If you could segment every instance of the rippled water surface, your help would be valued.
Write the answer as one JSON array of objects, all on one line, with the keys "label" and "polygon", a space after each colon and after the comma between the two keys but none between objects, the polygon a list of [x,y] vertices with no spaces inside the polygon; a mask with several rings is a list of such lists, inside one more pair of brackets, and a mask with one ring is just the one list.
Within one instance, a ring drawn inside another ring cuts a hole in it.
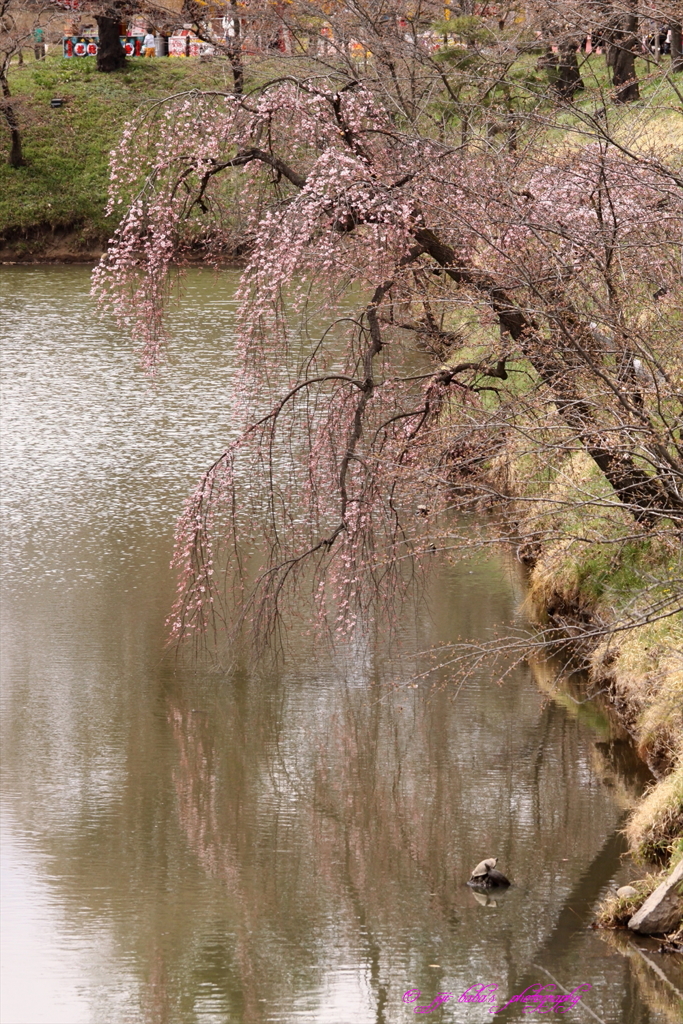
[{"label": "rippled water surface", "polygon": [[[300,656],[276,672],[257,671],[248,661],[235,673],[177,662],[166,654],[164,622],[174,590],[169,564],[175,518],[193,481],[236,431],[231,401],[234,273],[190,272],[182,308],[173,319],[173,361],[155,385],[138,369],[129,341],[111,322],[98,320],[88,297],[88,269],[80,267],[0,267],[3,449],[2,753],[3,1024],[395,1023],[416,1018],[402,993],[420,988],[424,1006],[439,992],[455,993],[430,1019],[474,1024],[491,1019],[490,1008],[456,1001],[473,983],[497,985],[498,1004],[536,982],[586,986],[582,1002],[566,1012],[567,1021],[639,1024],[677,1020],[664,982],[589,929],[594,902],[611,882],[625,878],[619,828],[639,783],[622,763],[623,747],[598,712],[551,693],[543,670],[519,670],[499,686],[483,670],[461,689],[431,693],[410,681],[426,667],[425,649],[458,636],[483,636],[517,615],[523,589],[517,567],[503,557],[435,567],[423,599],[404,616],[401,659],[392,661],[380,635],[334,658],[301,643]],[[516,885],[496,900],[479,899],[464,885],[473,864],[494,854]],[[521,1008],[512,1006],[495,1019],[519,1019]]]}]

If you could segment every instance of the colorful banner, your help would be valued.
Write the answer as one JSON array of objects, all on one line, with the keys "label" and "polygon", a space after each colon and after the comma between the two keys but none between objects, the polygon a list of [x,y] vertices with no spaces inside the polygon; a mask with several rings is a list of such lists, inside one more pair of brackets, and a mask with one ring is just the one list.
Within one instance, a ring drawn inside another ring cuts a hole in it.
[{"label": "colorful banner", "polygon": [[129,36],[125,37],[121,36],[120,40],[127,57],[138,56],[142,55],[142,50],[143,38],[136,36]]},{"label": "colorful banner", "polygon": [[63,38],[63,56],[68,58],[75,57],[96,56],[98,52],[98,41],[97,37],[78,36],[67,36]]},{"label": "colorful banner", "polygon": [[181,35],[183,36],[173,36],[168,39],[168,52],[169,56],[179,56],[184,57],[188,55],[188,48],[189,40],[187,36]]}]

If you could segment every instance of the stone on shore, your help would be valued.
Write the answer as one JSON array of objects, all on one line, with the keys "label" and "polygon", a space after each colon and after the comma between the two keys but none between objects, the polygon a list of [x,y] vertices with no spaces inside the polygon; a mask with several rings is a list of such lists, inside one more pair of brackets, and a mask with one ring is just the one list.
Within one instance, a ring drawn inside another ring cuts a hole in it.
[{"label": "stone on shore", "polygon": [[683,888],[683,859],[668,877],[660,884],[631,918],[628,923],[628,927],[643,934],[652,934],[665,933],[676,929],[680,924],[683,917],[683,900],[680,893]]}]

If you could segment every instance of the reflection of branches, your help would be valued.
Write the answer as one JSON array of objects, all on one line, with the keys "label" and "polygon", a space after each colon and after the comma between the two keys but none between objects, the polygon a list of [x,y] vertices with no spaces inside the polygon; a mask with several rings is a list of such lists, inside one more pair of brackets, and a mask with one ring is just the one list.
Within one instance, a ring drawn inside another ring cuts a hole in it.
[{"label": "reflection of branches", "polygon": [[[617,623],[601,621],[600,616],[557,611],[550,612],[551,625],[532,629],[509,630],[489,640],[467,640],[453,644],[441,645],[423,654],[429,654],[433,662],[429,667],[407,678],[385,695],[377,699],[375,703],[385,703],[395,688],[410,688],[439,677],[458,682],[453,694],[456,698],[464,685],[482,671],[487,671],[502,681],[522,664],[533,658],[553,659],[557,661],[556,680],[580,666],[585,667],[585,661],[600,642],[680,614],[683,608],[679,590],[677,594],[648,602],[648,611],[641,614],[635,613]],[[662,588],[658,581],[652,588],[655,592]],[[673,583],[683,587],[683,580],[674,580]]]}]

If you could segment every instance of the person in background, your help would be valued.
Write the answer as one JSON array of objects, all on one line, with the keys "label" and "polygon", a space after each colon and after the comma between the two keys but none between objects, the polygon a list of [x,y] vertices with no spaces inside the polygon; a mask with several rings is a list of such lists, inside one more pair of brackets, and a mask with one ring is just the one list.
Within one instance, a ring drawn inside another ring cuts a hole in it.
[{"label": "person in background", "polygon": [[155,38],[148,26],[147,34],[145,35],[143,43],[144,57],[154,57],[156,52],[155,47]]},{"label": "person in background", "polygon": [[46,52],[44,36],[44,30],[39,26],[34,29],[33,35],[35,60],[41,60],[45,58]]}]

